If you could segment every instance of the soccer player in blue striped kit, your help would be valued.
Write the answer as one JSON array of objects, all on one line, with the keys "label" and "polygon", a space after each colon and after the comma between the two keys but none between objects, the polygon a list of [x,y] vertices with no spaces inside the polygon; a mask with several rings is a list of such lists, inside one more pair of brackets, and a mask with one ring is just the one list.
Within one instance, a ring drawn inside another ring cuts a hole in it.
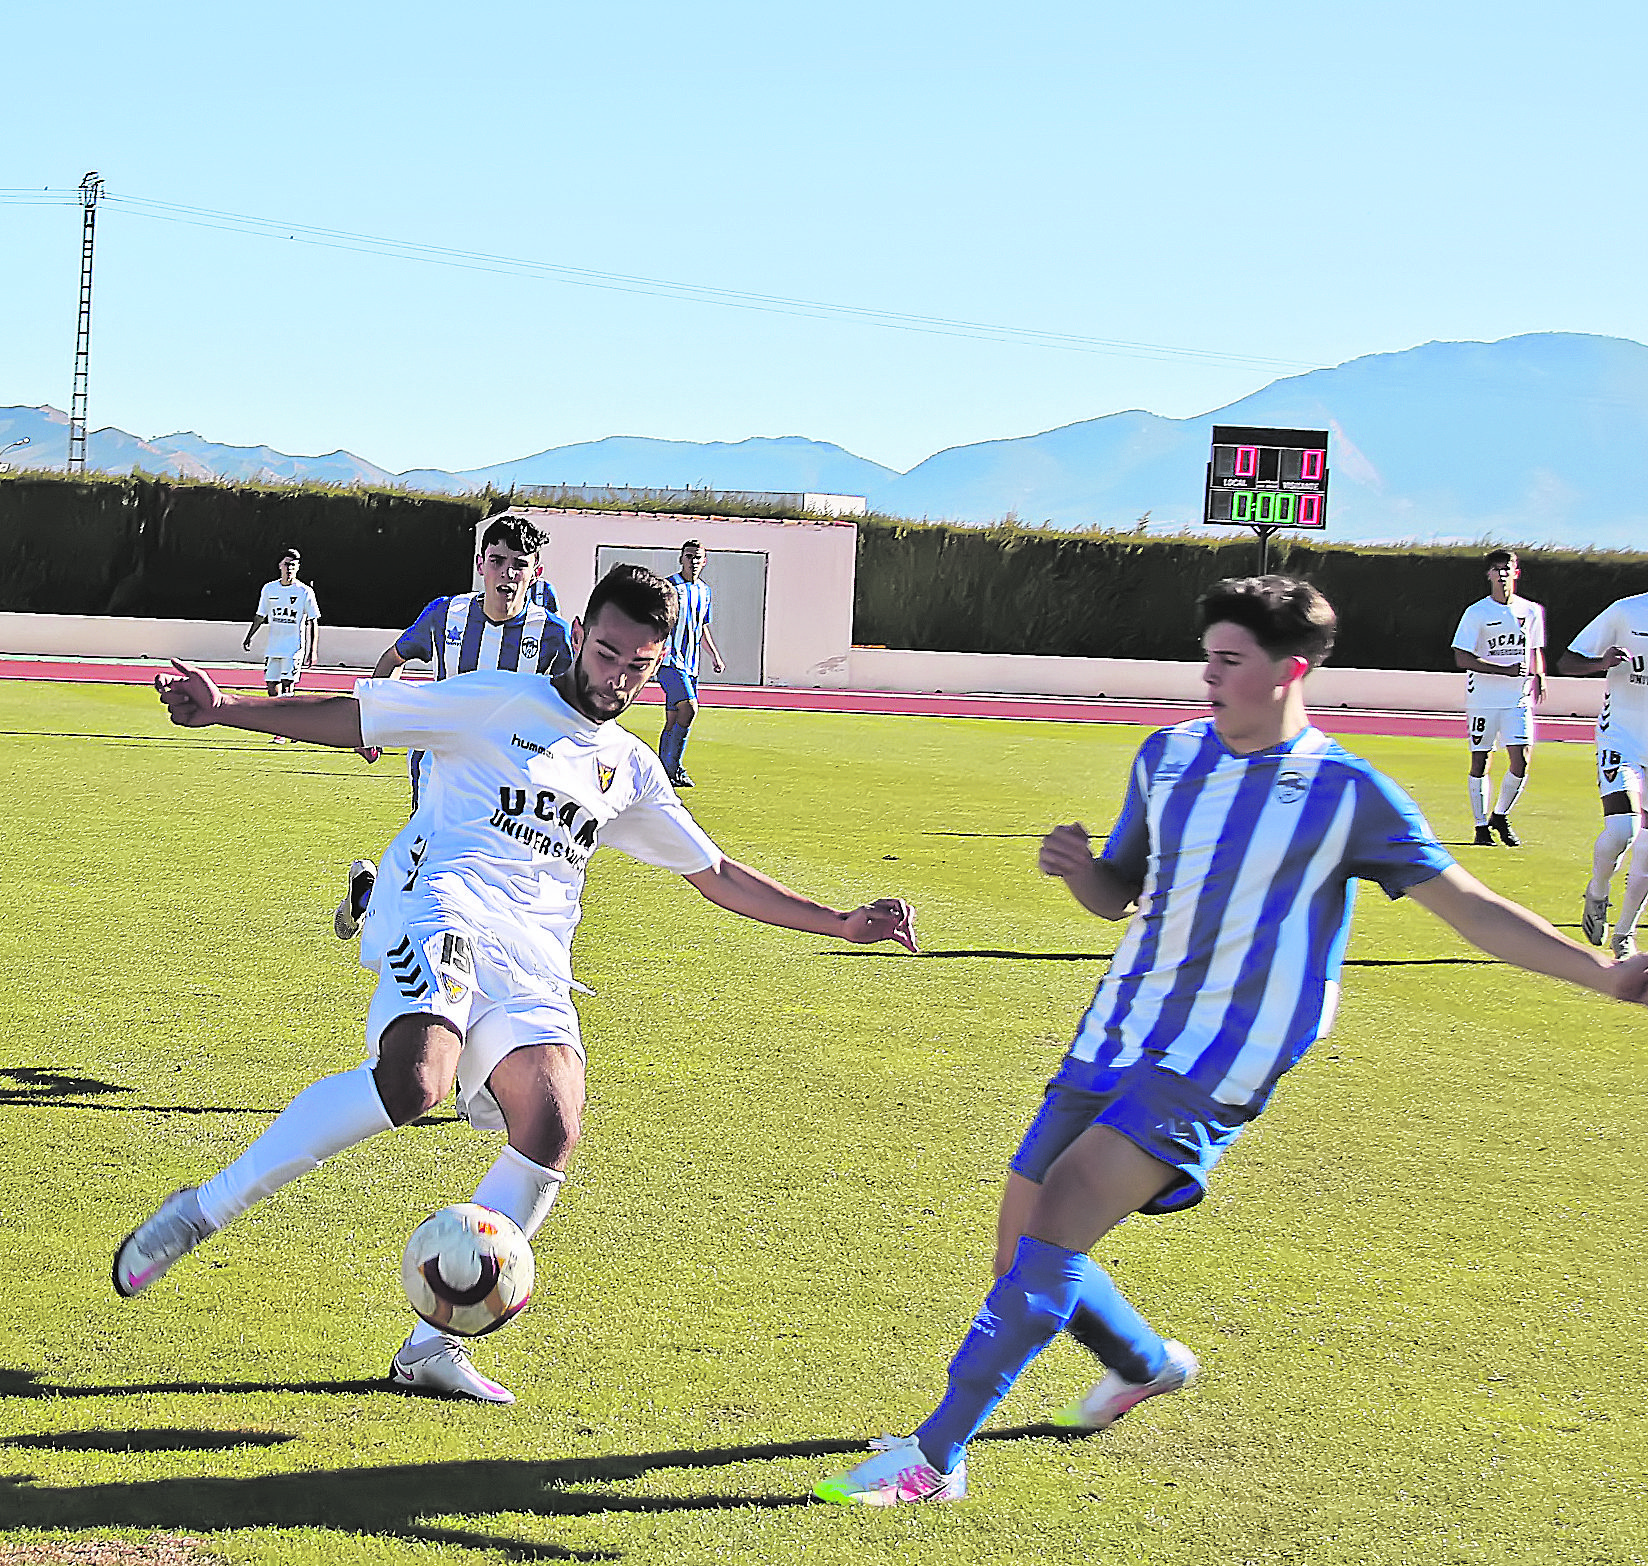
[{"label": "soccer player in blue striped kit", "polygon": [[681,613],[657,676],[665,695],[666,719],[657,751],[673,787],[689,788],[694,785],[683,766],[683,756],[698,709],[697,682],[700,645],[709,652],[717,674],[726,668],[712,633],[712,595],[709,583],[700,579],[707,553],[699,540],[689,540],[679,553],[680,571],[668,579],[676,592]]},{"label": "soccer player in blue striped kit", "polygon": [[1356,878],[1419,903],[1484,951],[1507,962],[1640,1004],[1648,995],[1648,955],[1619,963],[1564,936],[1540,917],[1492,892],[1454,862],[1400,788],[1309,724],[1302,680],[1330,651],[1336,624],[1332,606],[1308,583],[1269,576],[1218,583],[1202,600],[1204,679],[1213,715],[1152,734],[1137,755],[1119,820],[1097,858],[1081,825],[1060,826],[1043,840],[1039,864],[1096,917],[1130,921],[1108,972],[1012,1164],[998,1222],[997,1282],[951,1363],[946,1397],[910,1437],[883,1437],[865,1461],[815,1487],[825,1501],[879,1505],[960,1499],[966,1492],[966,1446],[1021,1373],[1062,1328],[1089,1349],[1106,1369],[1092,1393],[1057,1417],[1074,1429],[1101,1430],[1146,1399],[1184,1387],[1198,1371],[1192,1351],[1157,1334],[1085,1252],[1129,1215],[1176,1212],[1201,1200],[1211,1167],[1264,1105],[1279,1078],[1332,1024]]}]

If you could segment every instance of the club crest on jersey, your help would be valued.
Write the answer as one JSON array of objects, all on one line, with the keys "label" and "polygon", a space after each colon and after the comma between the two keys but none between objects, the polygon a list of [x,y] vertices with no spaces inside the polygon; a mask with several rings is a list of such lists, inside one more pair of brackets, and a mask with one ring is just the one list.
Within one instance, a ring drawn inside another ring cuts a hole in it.
[{"label": "club crest on jersey", "polygon": [[523,637],[521,644],[521,657],[534,662],[539,654],[539,642],[537,638],[531,637]]},{"label": "club crest on jersey", "polygon": [[1282,804],[1293,804],[1304,798],[1308,788],[1308,780],[1304,774],[1296,770],[1288,770],[1278,776],[1274,790],[1277,801]]},{"label": "club crest on jersey", "polygon": [[605,793],[610,790],[616,774],[615,766],[597,758],[596,764],[597,778],[601,792]]}]

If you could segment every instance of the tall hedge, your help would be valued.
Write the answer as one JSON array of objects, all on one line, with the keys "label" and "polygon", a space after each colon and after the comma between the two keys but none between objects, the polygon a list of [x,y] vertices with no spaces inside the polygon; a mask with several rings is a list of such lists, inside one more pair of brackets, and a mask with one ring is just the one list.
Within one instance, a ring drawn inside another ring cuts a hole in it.
[{"label": "tall hedge", "polygon": [[[282,549],[296,545],[330,624],[405,626],[430,599],[469,581],[474,524],[500,501],[491,495],[459,499],[317,486],[227,486],[135,477],[79,479],[28,473],[0,477],[0,610],[250,620],[260,584],[273,576]],[[859,643],[920,649],[1156,659],[1195,658],[1195,599],[1216,579],[1256,571],[1259,545],[1244,529],[1155,538],[1097,532],[1076,534],[1013,525],[979,528],[870,517],[861,522],[853,633]],[[1449,643],[1463,607],[1486,592],[1481,545],[1455,548],[1359,548],[1277,534],[1270,565],[1315,580],[1340,609],[1341,633],[1333,661],[1345,667],[1451,669]],[[1561,649],[1599,609],[1620,596],[1648,590],[1648,554],[1524,550],[1522,591],[1546,606],[1551,645]]]},{"label": "tall hedge", "polygon": [[[1197,656],[1195,606],[1198,595],[1219,578],[1254,574],[1259,568],[1259,543],[1245,530],[1160,538],[1107,534],[1074,534],[1014,526],[982,528],[876,519],[860,526],[854,626],[856,642],[931,650],[1149,659],[1189,659]],[[1313,580],[1339,609],[1341,629],[1332,662],[1345,667],[1451,669],[1451,638],[1464,606],[1485,594],[1484,547],[1377,548],[1291,542],[1280,533],[1272,539],[1269,566]],[[1522,550],[1522,593],[1546,605],[1550,645],[1560,650],[1600,609],[1619,597],[1648,590],[1648,554]]]},{"label": "tall hedge", "polygon": [[293,545],[303,553],[303,577],[314,582],[327,623],[390,626],[406,625],[430,599],[470,580],[474,526],[487,500],[422,497],[400,493],[285,486],[217,486],[141,478],[68,480],[59,477],[26,475],[0,480],[0,610],[251,621],[261,583],[274,577],[281,551]]}]

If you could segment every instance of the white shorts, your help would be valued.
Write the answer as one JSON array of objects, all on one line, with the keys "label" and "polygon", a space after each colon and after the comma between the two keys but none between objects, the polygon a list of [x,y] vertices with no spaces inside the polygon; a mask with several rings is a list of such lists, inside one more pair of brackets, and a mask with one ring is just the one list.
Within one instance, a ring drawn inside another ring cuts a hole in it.
[{"label": "white shorts", "polygon": [[282,682],[296,684],[300,671],[298,653],[283,657],[265,657],[265,683],[269,684]]},{"label": "white shorts", "polygon": [[1644,756],[1615,748],[1617,742],[1613,737],[1605,738],[1599,735],[1596,746],[1597,777],[1599,793],[1604,796],[1624,791],[1630,794],[1639,810],[1644,801],[1644,775],[1648,770]]},{"label": "white shorts", "polygon": [[1498,746],[1528,746],[1534,743],[1534,721],[1531,707],[1521,705],[1513,707],[1474,709],[1467,707],[1466,712],[1470,749],[1474,752],[1490,752]]},{"label": "white shorts", "polygon": [[[457,1069],[457,1099],[460,1113],[479,1129],[506,1130],[505,1118],[486,1085],[497,1064],[516,1049],[540,1045],[568,1048],[585,1061],[578,1018],[566,987],[549,979],[535,980],[510,961],[495,942],[455,926],[450,917],[425,904],[409,921],[388,932],[381,961],[364,963],[380,976],[369,1006],[366,1029],[369,1064],[377,1060],[383,1033],[397,1018],[411,1014],[441,1017],[458,1029],[463,1041]],[[393,918],[395,913],[373,907],[368,913]]]}]

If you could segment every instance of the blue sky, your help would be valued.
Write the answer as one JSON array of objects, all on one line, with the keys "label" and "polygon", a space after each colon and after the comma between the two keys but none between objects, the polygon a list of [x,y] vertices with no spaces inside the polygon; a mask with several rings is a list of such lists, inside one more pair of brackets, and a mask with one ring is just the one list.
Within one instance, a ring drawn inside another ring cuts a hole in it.
[{"label": "blue sky", "polygon": [[[1430,341],[1566,329],[1648,339],[1639,70],[1648,31],[1640,5],[1211,3],[1007,5],[899,0],[785,6],[739,0],[359,5],[354,0],[58,6],[24,0],[1,19],[0,191],[71,190],[95,168],[114,197],[99,210],[90,423],[313,454],[344,447],[387,468],[468,468],[616,433],[699,440],[807,434],[902,470],[947,445],[1019,435],[1132,407],[1180,417],[1210,410],[1287,372]],[[69,403],[80,232],[79,208],[0,195],[0,403]],[[900,329],[829,312],[796,315],[414,260],[205,225],[146,202],[733,292],[1070,335],[1076,348]],[[1177,350],[1090,351],[1097,340]]]}]

